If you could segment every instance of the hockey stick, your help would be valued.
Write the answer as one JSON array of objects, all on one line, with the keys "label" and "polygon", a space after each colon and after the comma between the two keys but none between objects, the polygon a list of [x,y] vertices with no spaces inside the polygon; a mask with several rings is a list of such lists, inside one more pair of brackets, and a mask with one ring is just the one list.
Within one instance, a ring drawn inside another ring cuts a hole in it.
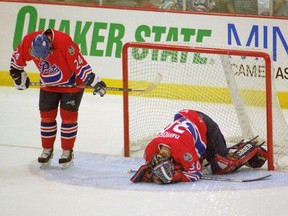
[{"label": "hockey stick", "polygon": [[[77,88],[81,88],[94,89],[90,86],[84,85],[47,85],[36,82],[30,82],[29,86],[37,86],[53,88],[59,87],[66,88],[71,88],[75,87]],[[137,92],[145,92],[145,89],[136,89],[126,88],[110,87],[106,87],[105,90],[118,91]]]},{"label": "hockey stick", "polygon": [[[203,180],[209,180],[220,181],[237,182],[250,182],[263,180],[273,175],[270,174],[268,175],[266,175],[254,178],[246,179],[241,179],[229,178],[216,176],[208,175],[204,175],[200,178]],[[127,173],[129,174],[132,173],[136,173],[137,171],[132,169],[128,169]]]},{"label": "hockey stick", "polygon": [[[159,73],[157,73],[153,82],[147,87],[143,89],[122,88],[118,87],[108,87],[104,88],[107,90],[114,91],[119,91],[136,92],[150,92],[159,84],[162,79],[163,76]],[[55,88],[56,87],[66,87],[70,88],[74,87],[79,88],[84,88],[93,89],[92,87],[85,85],[47,85],[37,82],[30,82],[29,86],[38,86]]]},{"label": "hockey stick", "polygon": [[263,180],[273,175],[270,174],[268,175],[263,176],[247,179],[242,179],[228,178],[215,176],[207,175],[203,175],[201,179],[206,180],[222,181],[237,182],[250,182]]}]

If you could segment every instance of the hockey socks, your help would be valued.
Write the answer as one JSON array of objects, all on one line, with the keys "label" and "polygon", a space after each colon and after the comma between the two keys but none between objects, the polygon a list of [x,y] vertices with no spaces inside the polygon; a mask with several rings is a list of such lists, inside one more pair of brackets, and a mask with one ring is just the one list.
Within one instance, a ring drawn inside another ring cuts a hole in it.
[{"label": "hockey socks", "polygon": [[75,123],[66,124],[62,123],[61,128],[61,146],[63,150],[69,150],[73,149],[76,138],[77,133],[78,129],[78,124],[77,122]]},{"label": "hockey socks", "polygon": [[57,122],[55,121],[53,122],[41,122],[41,134],[42,146],[44,149],[48,149],[53,148],[54,143],[56,138],[57,130]]}]

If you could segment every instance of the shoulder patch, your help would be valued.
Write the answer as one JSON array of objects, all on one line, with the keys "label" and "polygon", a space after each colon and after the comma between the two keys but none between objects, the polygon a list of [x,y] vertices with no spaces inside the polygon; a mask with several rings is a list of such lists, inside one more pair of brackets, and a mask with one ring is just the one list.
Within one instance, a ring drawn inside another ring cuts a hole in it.
[{"label": "shoulder patch", "polygon": [[70,55],[74,55],[75,53],[75,49],[72,45],[68,47],[68,52]]},{"label": "shoulder patch", "polygon": [[191,154],[187,152],[187,153],[184,154],[184,160],[187,161],[192,161],[193,158]]}]

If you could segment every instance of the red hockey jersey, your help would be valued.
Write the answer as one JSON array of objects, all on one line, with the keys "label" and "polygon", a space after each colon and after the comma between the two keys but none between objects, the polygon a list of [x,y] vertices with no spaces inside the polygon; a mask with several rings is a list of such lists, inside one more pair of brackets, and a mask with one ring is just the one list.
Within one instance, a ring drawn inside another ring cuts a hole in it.
[{"label": "red hockey jersey", "polygon": [[175,162],[181,166],[182,170],[182,181],[196,181],[200,179],[202,175],[202,166],[200,161],[200,157],[205,153],[207,146],[206,134],[207,130],[206,125],[201,117],[197,112],[193,110],[189,110],[185,109],[180,111],[176,114],[174,118],[174,122],[170,124],[159,133],[158,136],[149,143],[146,148],[144,158],[145,156],[146,163],[149,163],[154,155],[159,153],[160,147],[162,145],[164,145],[171,149],[171,154]]},{"label": "red hockey jersey", "polygon": [[[68,85],[80,85],[86,83],[89,79],[91,75],[92,71],[91,67],[86,61],[80,52],[78,45],[72,41],[71,37],[68,35],[59,31],[49,29],[45,31],[40,31],[31,33],[25,36],[13,54],[11,60],[10,68],[14,68],[20,70],[24,70],[24,68],[28,63],[25,63],[32,60],[35,64],[39,70],[40,74],[40,80],[42,84],[46,86],[51,85],[49,86]],[[52,47],[50,53],[47,57],[43,59],[39,59],[35,57],[31,54],[31,44],[34,38],[40,34],[45,34],[51,38]],[[41,88],[46,91],[61,92],[77,92],[81,90],[80,88],[46,87]]]}]

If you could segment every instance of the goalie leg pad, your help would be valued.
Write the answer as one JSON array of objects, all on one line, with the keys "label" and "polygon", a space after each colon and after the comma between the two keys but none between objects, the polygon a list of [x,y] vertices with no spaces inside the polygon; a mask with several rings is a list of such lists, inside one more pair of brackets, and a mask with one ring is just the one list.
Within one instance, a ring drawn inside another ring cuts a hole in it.
[{"label": "goalie leg pad", "polygon": [[259,146],[257,146],[257,153],[249,160],[245,163],[245,165],[251,168],[259,168],[263,166],[267,159],[267,154],[268,154],[266,150],[263,148]]},{"label": "goalie leg pad", "polygon": [[211,170],[213,174],[222,174],[234,172],[244,165],[254,168],[258,168],[264,165],[264,164],[267,159],[267,151],[263,148],[254,144],[250,143],[247,143],[244,145],[235,152],[227,155],[226,157],[223,157],[218,154],[216,154],[214,159],[210,163]]},{"label": "goalie leg pad", "polygon": [[211,172],[214,174],[223,174],[230,173],[234,171],[235,171],[241,167],[238,162],[237,160],[233,159],[234,158],[220,156],[219,154],[216,154],[214,160],[211,161],[209,167],[210,165]]}]

